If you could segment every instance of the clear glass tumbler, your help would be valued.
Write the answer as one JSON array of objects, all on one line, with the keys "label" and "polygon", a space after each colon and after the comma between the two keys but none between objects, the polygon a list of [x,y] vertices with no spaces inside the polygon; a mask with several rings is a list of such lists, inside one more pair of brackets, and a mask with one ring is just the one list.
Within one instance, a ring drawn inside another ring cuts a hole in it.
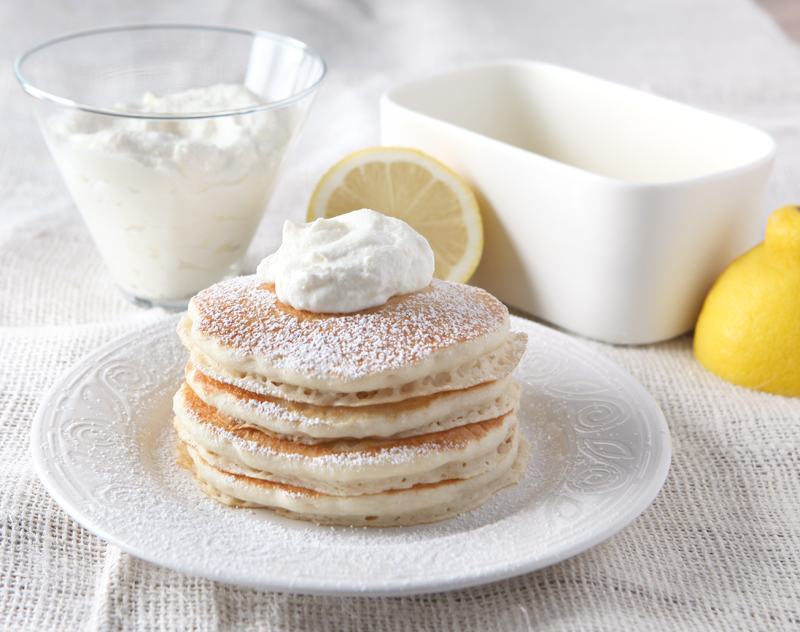
[{"label": "clear glass tumbler", "polygon": [[66,36],[35,47],[16,58],[15,72],[24,89],[35,98],[35,113],[50,150],[102,256],[126,298],[139,305],[182,310],[195,293],[216,282],[236,274],[266,208],[288,150],[297,135],[327,70],[322,59],[302,42],[278,35],[237,29],[182,25],[148,25],[103,29]]}]

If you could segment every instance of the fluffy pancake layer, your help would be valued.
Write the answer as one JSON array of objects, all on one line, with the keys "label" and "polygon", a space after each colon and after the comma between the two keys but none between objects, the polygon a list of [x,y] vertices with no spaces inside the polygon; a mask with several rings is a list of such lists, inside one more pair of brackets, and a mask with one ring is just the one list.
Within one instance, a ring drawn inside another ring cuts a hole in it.
[{"label": "fluffy pancake layer", "polygon": [[348,437],[352,438],[397,436],[402,437],[433,432],[497,417],[512,410],[519,397],[519,387],[512,380],[510,375],[459,391],[444,391],[426,396],[409,398],[400,402],[361,406],[352,408],[340,406],[318,406],[254,392],[210,378],[189,363],[186,369],[186,380],[191,389],[205,402],[227,415],[297,441],[312,443],[322,440]]},{"label": "fluffy pancake layer", "polygon": [[205,493],[230,506],[269,507],[281,515],[322,524],[377,527],[420,524],[449,518],[481,505],[496,491],[517,481],[524,471],[529,449],[519,430],[516,413],[521,391],[511,376],[525,349],[525,335],[509,332],[507,308],[486,292],[469,286],[437,281],[421,292],[395,297],[381,306],[352,314],[313,314],[296,310],[277,301],[273,287],[248,276],[219,283],[196,296],[177,330],[190,355],[185,382],[174,397],[174,427],[178,435],[179,462],[191,471]]},{"label": "fluffy pancake layer", "polygon": [[272,284],[264,284],[253,275],[224,281],[201,292],[190,301],[188,313],[192,346],[214,363],[233,371],[260,376],[266,381],[285,383],[316,390],[348,393],[365,392],[395,387],[459,369],[466,362],[500,349],[508,338],[509,320],[507,308],[480,288],[435,280],[422,291],[391,298],[384,305],[350,314],[319,314],[297,310],[278,301]]},{"label": "fluffy pancake layer", "polygon": [[253,392],[321,406],[342,406],[355,407],[403,401],[415,397],[421,397],[441,392],[461,390],[510,376],[524,352],[526,341],[525,334],[512,332],[501,347],[483,355],[468,360],[454,370],[439,373],[397,386],[370,391],[343,392],[318,390],[293,384],[272,381],[259,374],[235,370],[216,363],[194,346],[193,340],[187,333],[191,327],[191,321],[185,317],[178,326],[178,333],[191,355],[191,363],[205,374],[219,381]]}]

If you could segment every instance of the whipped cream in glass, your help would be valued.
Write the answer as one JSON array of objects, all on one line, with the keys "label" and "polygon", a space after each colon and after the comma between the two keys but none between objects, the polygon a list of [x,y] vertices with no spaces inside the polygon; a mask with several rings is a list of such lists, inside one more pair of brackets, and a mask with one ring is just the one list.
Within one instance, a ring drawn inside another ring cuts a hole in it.
[{"label": "whipped cream in glass", "polygon": [[368,209],[362,209],[330,219],[318,219],[305,225],[286,220],[283,230],[283,240],[279,250],[262,260],[256,275],[263,281],[274,284],[279,300],[297,309],[321,313],[351,313],[383,304],[391,297],[421,290],[431,283],[435,265],[433,251],[425,238],[403,221]]},{"label": "whipped cream in glass", "polygon": [[14,71],[23,89],[33,97],[34,111],[54,158],[102,256],[123,293],[136,304],[182,311],[195,293],[223,279],[240,273],[240,265],[265,211],[286,154],[299,131],[327,72],[324,61],[303,42],[277,34],[228,27],[148,24],[91,30],[60,37],[29,49],[15,60]]},{"label": "whipped cream in glass", "polygon": [[[226,277],[235,275],[263,214],[292,133],[281,119],[282,111],[264,110],[241,115],[179,119],[159,119],[100,116],[79,111],[66,113],[51,120],[46,130],[50,149],[100,251],[120,288],[128,295],[158,304],[188,300],[194,293]],[[119,111],[175,114],[244,108],[261,104],[261,99],[241,85],[218,85],[160,97],[148,92],[139,104],[118,105]]]}]

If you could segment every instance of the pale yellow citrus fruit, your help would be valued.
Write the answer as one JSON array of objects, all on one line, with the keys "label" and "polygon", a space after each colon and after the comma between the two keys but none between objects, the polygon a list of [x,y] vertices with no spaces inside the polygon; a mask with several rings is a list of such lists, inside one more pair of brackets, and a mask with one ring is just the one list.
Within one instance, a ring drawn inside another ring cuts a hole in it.
[{"label": "pale yellow citrus fruit", "polygon": [[800,206],[787,206],[774,212],[768,221],[765,240],[733,262],[718,279],[705,300],[695,331],[694,348],[696,357],[705,367],[726,380],[745,387],[787,396],[800,396]]},{"label": "pale yellow citrus fruit", "polygon": [[353,153],[332,167],[323,177],[313,193],[308,212],[308,222],[320,218],[330,218],[359,209],[366,208],[403,220],[427,239],[435,255],[435,278],[464,283],[469,279],[479,263],[483,248],[483,231],[480,211],[474,195],[464,180],[439,161],[415,149],[390,147],[374,147]]}]

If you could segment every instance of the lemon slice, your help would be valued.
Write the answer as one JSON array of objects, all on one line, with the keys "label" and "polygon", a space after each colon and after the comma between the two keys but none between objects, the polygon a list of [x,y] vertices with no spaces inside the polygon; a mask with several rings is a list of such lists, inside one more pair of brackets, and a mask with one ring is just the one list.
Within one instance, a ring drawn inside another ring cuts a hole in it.
[{"label": "lemon slice", "polygon": [[483,230],[480,212],[474,194],[461,178],[440,162],[417,150],[407,148],[375,147],[353,153],[331,168],[323,177],[313,193],[308,212],[308,222],[320,218],[331,218],[351,211],[367,208],[403,220],[427,239],[435,255],[435,278],[464,283],[470,278],[479,263],[483,247]]}]

